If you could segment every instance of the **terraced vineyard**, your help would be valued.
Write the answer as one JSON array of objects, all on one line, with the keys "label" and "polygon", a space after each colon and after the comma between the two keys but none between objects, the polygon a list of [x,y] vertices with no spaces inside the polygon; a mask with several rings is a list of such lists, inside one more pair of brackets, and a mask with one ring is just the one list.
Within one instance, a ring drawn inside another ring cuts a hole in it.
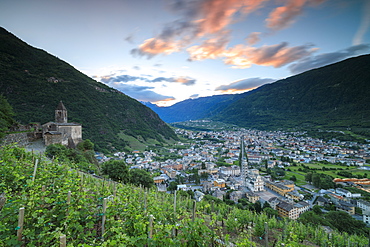
[{"label": "terraced vineyard", "polygon": [[368,240],[364,237],[335,232],[328,235],[321,227],[304,225],[295,221],[281,220],[231,206],[213,200],[208,197],[197,203],[185,193],[180,193],[176,196],[164,193],[98,179],[76,171],[74,164],[64,164],[57,161],[49,161],[45,157],[27,152],[22,148],[7,146],[0,149],[0,204],[0,246],[61,246],[268,246],[279,246],[283,243],[287,246],[367,246]]}]

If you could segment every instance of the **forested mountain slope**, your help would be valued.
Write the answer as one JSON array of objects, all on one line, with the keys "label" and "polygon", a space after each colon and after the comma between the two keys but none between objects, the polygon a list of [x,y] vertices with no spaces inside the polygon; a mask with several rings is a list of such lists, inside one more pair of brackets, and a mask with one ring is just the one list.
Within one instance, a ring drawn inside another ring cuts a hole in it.
[{"label": "forested mountain slope", "polygon": [[271,84],[264,85],[257,90],[253,91],[247,96],[231,104],[218,113],[213,119],[231,123],[246,127],[253,127],[267,129],[286,128],[300,126],[318,126],[324,128],[354,128],[361,132],[361,131],[369,133],[370,123],[370,55],[365,55],[345,60],[337,63],[320,68],[308,71],[301,74],[284,79]]}]

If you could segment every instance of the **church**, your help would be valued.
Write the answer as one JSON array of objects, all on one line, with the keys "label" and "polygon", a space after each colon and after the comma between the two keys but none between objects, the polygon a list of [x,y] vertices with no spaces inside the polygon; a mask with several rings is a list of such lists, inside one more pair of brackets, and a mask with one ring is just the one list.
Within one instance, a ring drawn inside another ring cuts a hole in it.
[{"label": "church", "polygon": [[60,101],[55,111],[55,121],[46,123],[42,125],[42,134],[44,142],[46,146],[53,144],[58,144],[58,143],[71,148],[75,148],[78,143],[82,141],[82,125],[78,123],[68,123],[67,110],[64,105],[62,101]]}]

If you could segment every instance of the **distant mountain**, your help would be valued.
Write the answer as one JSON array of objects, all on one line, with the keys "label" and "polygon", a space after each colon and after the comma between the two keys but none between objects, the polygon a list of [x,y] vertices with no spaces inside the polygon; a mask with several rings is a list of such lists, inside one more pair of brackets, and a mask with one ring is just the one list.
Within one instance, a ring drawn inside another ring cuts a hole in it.
[{"label": "distant mountain", "polygon": [[170,123],[207,118],[212,116],[228,106],[233,102],[243,97],[249,93],[245,93],[243,94],[236,94],[218,95],[206,97],[202,97],[194,99],[188,99],[180,102],[168,107],[158,107],[157,105],[153,104],[147,102],[143,103],[157,113],[165,122]]},{"label": "distant mountain", "polygon": [[139,141],[144,143],[152,139],[152,143],[163,142],[167,139],[178,139],[172,129],[157,116],[152,110],[135,100],[120,92],[90,78],[75,69],[70,65],[42,50],[30,46],[4,29],[0,27],[0,93],[4,95],[12,106],[16,115],[14,119],[24,124],[31,122],[45,123],[54,120],[54,111],[61,99],[68,110],[69,121],[81,123],[83,127],[83,138],[92,140],[100,150],[110,150],[121,149],[128,145],[127,139],[135,138]]},{"label": "distant mountain", "polygon": [[165,121],[169,123],[208,118],[214,120],[250,128],[267,129],[277,129],[298,128],[305,129],[313,127],[327,129],[355,129],[357,133],[364,134],[370,137],[370,55],[362,55],[320,68],[311,70],[273,83],[264,85],[250,92],[234,95],[220,95],[186,100],[169,107],[149,106]]},{"label": "distant mountain", "polygon": [[268,129],[304,127],[314,126],[326,129],[330,128],[343,129],[349,128],[358,130],[356,131],[370,136],[370,55],[362,55],[320,68],[312,70],[269,84],[263,86],[231,104],[212,116],[212,119],[235,124],[245,127],[253,127],[263,129]]}]

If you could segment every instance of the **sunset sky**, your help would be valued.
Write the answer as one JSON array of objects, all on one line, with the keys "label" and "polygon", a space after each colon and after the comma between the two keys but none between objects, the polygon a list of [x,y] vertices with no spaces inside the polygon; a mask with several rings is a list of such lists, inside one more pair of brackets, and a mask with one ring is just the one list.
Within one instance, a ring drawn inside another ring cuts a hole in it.
[{"label": "sunset sky", "polygon": [[112,87],[140,101],[148,101],[162,105],[170,105],[186,99],[228,93],[240,93],[277,80],[358,55],[370,53],[370,0],[103,0],[0,0],[0,25],[30,45],[45,50],[70,64],[87,75]]}]

